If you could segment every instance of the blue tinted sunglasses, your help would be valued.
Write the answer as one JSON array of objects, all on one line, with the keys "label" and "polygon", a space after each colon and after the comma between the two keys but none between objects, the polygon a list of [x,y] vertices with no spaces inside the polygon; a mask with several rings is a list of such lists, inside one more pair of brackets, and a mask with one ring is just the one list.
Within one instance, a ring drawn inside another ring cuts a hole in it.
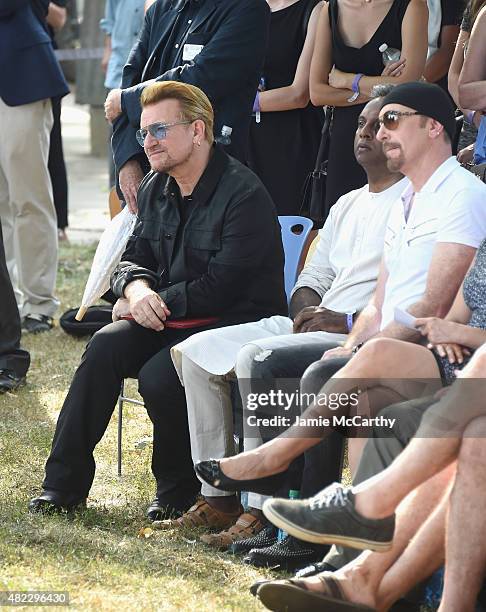
[{"label": "blue tinted sunglasses", "polygon": [[154,123],[144,128],[139,129],[136,133],[136,138],[139,144],[143,147],[147,134],[150,133],[154,138],[158,140],[162,140],[166,138],[168,129],[174,126],[188,124],[192,123],[192,121],[184,120],[186,121],[182,121],[170,123],[159,123],[161,122]]}]

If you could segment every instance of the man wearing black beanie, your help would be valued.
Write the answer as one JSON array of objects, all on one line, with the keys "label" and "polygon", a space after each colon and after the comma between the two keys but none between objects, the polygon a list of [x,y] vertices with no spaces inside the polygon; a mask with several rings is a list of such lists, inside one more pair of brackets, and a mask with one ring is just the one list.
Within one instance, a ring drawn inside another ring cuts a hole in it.
[{"label": "man wearing black beanie", "polygon": [[409,82],[394,87],[389,94],[384,97],[382,103],[382,108],[388,105],[395,104],[403,105],[415,111],[423,116],[434,119],[440,123],[449,137],[450,141],[454,140],[456,128],[455,114],[455,110],[450,98],[443,89],[434,84],[422,82]]},{"label": "man wearing black beanie", "polygon": [[[333,358],[342,357],[349,358],[354,347],[376,336],[419,342],[420,335],[394,321],[393,307],[399,307],[417,317],[445,317],[479,245],[486,236],[486,186],[458,163],[452,152],[451,144],[455,129],[454,110],[447,95],[438,85],[418,82],[396,86],[382,101],[377,138],[382,142],[390,171],[401,171],[411,182],[392,211],[387,224],[383,262],[383,272],[379,277],[374,301],[361,312],[344,346],[328,351],[320,362],[312,365],[303,376],[314,376],[316,389],[320,389],[334,371]],[[408,440],[418,428],[423,411],[429,406],[426,402],[416,411],[413,400],[408,404],[387,407],[382,414],[398,419],[397,433],[380,441],[380,446],[374,447],[375,441],[371,440],[363,453],[353,484],[358,484],[385,469],[406,445],[397,441],[405,431]],[[333,547],[325,559],[325,567],[340,568],[357,556],[357,552],[349,548]]]}]

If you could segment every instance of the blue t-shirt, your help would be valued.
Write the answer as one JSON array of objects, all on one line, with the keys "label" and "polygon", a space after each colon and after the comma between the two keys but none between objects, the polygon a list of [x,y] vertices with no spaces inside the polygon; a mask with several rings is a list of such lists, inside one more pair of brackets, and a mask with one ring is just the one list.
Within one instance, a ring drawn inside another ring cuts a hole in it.
[{"label": "blue t-shirt", "polygon": [[105,17],[100,22],[100,27],[107,35],[111,36],[111,54],[107,69],[105,81],[105,88],[112,89],[120,87],[123,69],[132,48],[137,40],[143,24],[144,16],[144,0],[107,0],[105,8]]}]

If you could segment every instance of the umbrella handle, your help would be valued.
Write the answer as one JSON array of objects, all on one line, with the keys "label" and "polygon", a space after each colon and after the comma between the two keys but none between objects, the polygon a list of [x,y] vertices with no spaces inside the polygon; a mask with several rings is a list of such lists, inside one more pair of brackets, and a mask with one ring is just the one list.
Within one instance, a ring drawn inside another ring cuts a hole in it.
[{"label": "umbrella handle", "polygon": [[81,306],[78,311],[75,317],[75,320],[80,321],[83,319],[88,309],[87,307],[83,306]]}]

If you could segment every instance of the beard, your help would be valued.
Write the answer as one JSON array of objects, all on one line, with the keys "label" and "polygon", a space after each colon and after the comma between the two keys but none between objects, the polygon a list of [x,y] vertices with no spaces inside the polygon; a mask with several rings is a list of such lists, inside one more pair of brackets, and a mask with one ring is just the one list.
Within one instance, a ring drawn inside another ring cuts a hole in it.
[{"label": "beard", "polygon": [[[398,156],[391,158],[387,157],[387,167],[389,171],[395,173],[401,170],[405,161],[403,153],[402,148],[397,146],[392,148],[395,150],[399,150],[400,152]],[[390,150],[391,148],[387,149]],[[386,150],[385,153],[386,156]]]},{"label": "beard", "polygon": [[185,154],[181,155],[176,158],[171,157],[166,151],[162,156],[152,160],[149,160],[150,164],[152,170],[159,173],[168,174],[179,166],[184,165],[188,161],[192,154],[192,148]]}]

